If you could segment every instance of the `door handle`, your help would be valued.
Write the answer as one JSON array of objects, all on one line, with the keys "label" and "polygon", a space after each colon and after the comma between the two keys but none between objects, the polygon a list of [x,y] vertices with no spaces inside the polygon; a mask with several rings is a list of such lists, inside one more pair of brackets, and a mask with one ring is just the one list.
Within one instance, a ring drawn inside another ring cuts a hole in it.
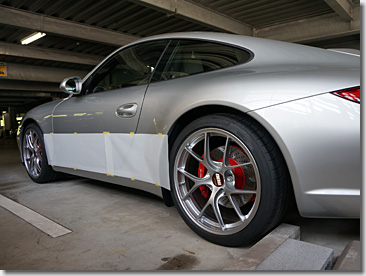
[{"label": "door handle", "polygon": [[118,107],[116,111],[116,115],[119,117],[124,118],[129,118],[135,116],[135,115],[137,112],[137,104],[133,103],[129,104],[125,104]]}]

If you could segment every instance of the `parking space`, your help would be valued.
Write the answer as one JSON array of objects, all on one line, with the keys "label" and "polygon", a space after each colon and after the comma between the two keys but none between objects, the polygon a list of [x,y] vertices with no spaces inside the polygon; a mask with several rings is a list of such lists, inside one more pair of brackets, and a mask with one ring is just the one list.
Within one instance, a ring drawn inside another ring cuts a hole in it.
[{"label": "parking space", "polygon": [[69,229],[73,232],[57,238],[51,237],[3,208],[0,208],[0,220],[4,222],[0,227],[1,238],[0,268],[8,270],[122,270],[186,269],[218,270],[224,267],[230,260],[239,256],[245,248],[227,248],[215,245],[204,240],[191,231],[181,219],[174,208],[167,208],[160,198],[140,191],[87,179],[70,177],[50,184],[38,184],[31,182],[19,160],[14,140],[1,140],[0,189],[1,194],[35,211]]},{"label": "parking space", "polygon": [[[5,223],[0,223],[0,249],[0,268],[7,270],[157,270],[161,269],[198,270],[221,270],[244,253],[247,248],[231,248],[215,245],[204,240],[195,234],[182,220],[175,209],[166,207],[160,198],[137,190],[92,180],[70,176],[50,184],[36,184],[29,179],[19,159],[15,139],[0,139],[0,194],[18,203],[27,207],[72,231],[73,232],[54,238],[48,235],[3,207],[0,208],[0,220]],[[296,212],[291,212],[283,222],[301,226],[301,240],[335,249],[335,256],[339,256],[349,241],[360,239],[360,224],[358,220],[310,219],[301,218]]]},{"label": "parking space", "polygon": [[[274,270],[341,269],[359,270],[362,219],[301,218],[294,201],[280,224],[279,219],[288,202],[287,184],[292,182],[301,211],[313,216],[360,217],[362,172],[360,134],[360,48],[361,0],[283,0],[279,1],[231,0],[122,0],[100,1],[0,0],[0,272],[5,271],[147,271],[165,270],[204,271],[269,269]],[[183,218],[174,207],[167,207],[161,198],[146,191],[171,187]],[[247,241],[257,241],[253,246],[232,248],[216,245],[206,240],[216,241],[224,245],[237,245]],[[79,175],[63,175],[55,181],[51,167]],[[23,141],[24,168],[17,146],[16,136]],[[325,261],[316,254],[316,249],[323,252]],[[170,184],[168,174],[175,175]],[[107,183],[100,180],[115,182],[123,185]],[[298,261],[288,261],[296,256]]]}]

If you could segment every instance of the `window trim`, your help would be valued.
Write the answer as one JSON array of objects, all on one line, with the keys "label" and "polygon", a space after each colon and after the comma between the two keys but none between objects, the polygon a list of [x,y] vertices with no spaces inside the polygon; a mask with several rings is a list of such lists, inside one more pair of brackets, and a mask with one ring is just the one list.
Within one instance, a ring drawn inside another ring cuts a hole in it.
[{"label": "window trim", "polygon": [[[249,58],[245,61],[228,67],[222,68],[216,70],[189,75],[182,77],[171,79],[164,80],[160,80],[160,79],[153,82],[154,83],[169,81],[174,80],[181,79],[193,76],[197,76],[199,75],[206,74],[232,68],[246,64],[253,60],[255,56],[253,52],[245,47],[234,44],[231,43],[218,41],[210,39],[198,38],[171,38],[169,44],[170,46],[171,44],[173,48],[171,53],[168,59],[170,59],[172,55],[174,50],[177,46],[180,41],[198,41],[217,44],[226,46],[234,48],[245,51],[249,54]],[[155,68],[154,73],[158,66],[163,66],[159,63],[157,67]],[[167,47],[164,51],[164,55],[168,49]],[[163,57],[161,55],[160,59]],[[160,73],[159,78],[161,75]]]},{"label": "window trim", "polygon": [[[92,95],[96,93],[90,93],[86,94],[87,87],[90,85],[94,76],[99,70],[100,68],[110,61],[110,60],[123,51],[130,49],[131,47],[135,47],[140,46],[143,44],[151,43],[155,42],[166,41],[167,43],[160,56],[149,79],[147,83],[142,85],[149,85],[160,62],[166,51],[169,47],[172,41],[171,39],[160,39],[156,40],[152,40],[146,41],[139,43],[133,44],[129,46],[120,48],[113,52],[109,55],[87,75],[87,78],[83,81],[82,90],[80,94],[76,95],[77,96],[81,96]],[[108,92],[114,90],[108,90],[104,91],[98,92],[98,94]]]}]

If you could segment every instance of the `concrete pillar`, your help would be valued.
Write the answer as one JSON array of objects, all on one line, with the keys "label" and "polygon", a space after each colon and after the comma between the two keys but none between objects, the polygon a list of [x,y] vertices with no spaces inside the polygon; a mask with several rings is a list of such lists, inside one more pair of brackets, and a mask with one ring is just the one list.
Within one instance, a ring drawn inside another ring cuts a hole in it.
[{"label": "concrete pillar", "polygon": [[16,112],[14,107],[9,107],[8,110],[9,115],[10,119],[10,128],[11,130],[19,128],[18,127],[16,120]]}]

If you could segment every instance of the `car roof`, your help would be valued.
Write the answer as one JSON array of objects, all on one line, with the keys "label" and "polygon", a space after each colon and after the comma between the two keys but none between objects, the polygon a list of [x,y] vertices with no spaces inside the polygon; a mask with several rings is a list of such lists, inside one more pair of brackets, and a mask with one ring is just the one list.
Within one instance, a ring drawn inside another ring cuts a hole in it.
[{"label": "car roof", "polygon": [[[351,67],[359,65],[359,57],[347,55],[342,53],[314,47],[299,44],[280,41],[262,38],[234,34],[211,32],[180,32],[176,33],[171,33],[156,35],[139,39],[116,50],[103,60],[97,67],[115,53],[127,47],[145,42],[164,39],[195,39],[205,40],[213,42],[229,44],[246,49],[255,54],[249,63],[242,64],[246,67],[256,67],[279,66],[286,64],[287,66],[298,65],[300,64],[304,66],[336,67],[343,66]],[[83,78],[85,80],[96,68]]]}]

